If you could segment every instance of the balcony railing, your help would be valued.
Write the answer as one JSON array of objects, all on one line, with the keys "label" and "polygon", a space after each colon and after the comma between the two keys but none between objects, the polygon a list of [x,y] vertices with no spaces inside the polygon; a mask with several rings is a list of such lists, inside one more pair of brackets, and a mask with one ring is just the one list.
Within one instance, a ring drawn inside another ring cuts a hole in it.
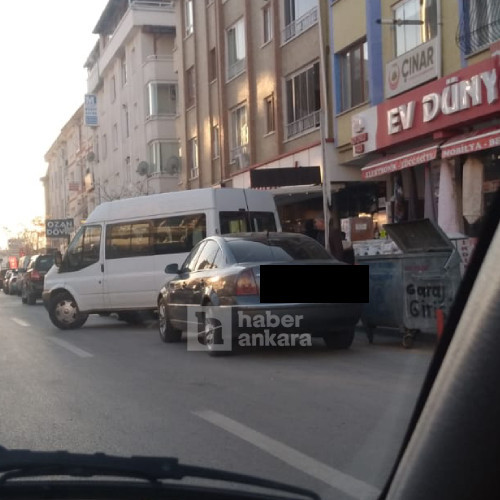
[{"label": "balcony railing", "polygon": [[287,124],[287,138],[290,138],[303,132],[310,129],[316,128],[320,126],[320,110],[318,110],[300,119],[293,122]]},{"label": "balcony railing", "polygon": [[[486,3],[485,0],[484,11],[479,12],[477,6],[462,16],[462,20],[458,27],[456,38],[457,46],[462,50],[464,54],[472,54],[488,46],[494,42],[500,39],[500,3],[496,2]],[[468,10],[471,5],[467,1],[463,7]]]},{"label": "balcony railing", "polygon": [[299,35],[310,27],[318,22],[318,11],[317,7],[314,7],[299,18],[293,21],[285,27],[282,33],[282,37],[283,43],[285,43]]},{"label": "balcony railing", "polygon": [[248,144],[243,145],[230,149],[230,162],[234,164],[235,169],[241,169],[250,166],[250,160],[248,152]]},{"label": "balcony railing", "polygon": [[244,71],[245,69],[245,59],[240,59],[230,65],[228,65],[227,72],[227,80],[229,80],[233,78]]}]

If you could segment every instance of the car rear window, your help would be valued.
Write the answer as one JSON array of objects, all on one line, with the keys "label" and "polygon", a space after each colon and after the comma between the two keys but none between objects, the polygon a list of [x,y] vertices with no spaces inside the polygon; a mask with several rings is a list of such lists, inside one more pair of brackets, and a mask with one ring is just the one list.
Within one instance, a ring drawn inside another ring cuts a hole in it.
[{"label": "car rear window", "polygon": [[241,240],[237,239],[228,241],[228,245],[235,258],[236,262],[286,261],[297,260],[301,260],[332,259],[331,255],[319,244],[312,239],[300,238],[295,239],[271,239],[266,241],[246,240]]},{"label": "car rear window", "polygon": [[39,258],[36,264],[36,269],[42,271],[48,271],[52,266],[54,262],[54,257],[52,256],[44,256]]}]

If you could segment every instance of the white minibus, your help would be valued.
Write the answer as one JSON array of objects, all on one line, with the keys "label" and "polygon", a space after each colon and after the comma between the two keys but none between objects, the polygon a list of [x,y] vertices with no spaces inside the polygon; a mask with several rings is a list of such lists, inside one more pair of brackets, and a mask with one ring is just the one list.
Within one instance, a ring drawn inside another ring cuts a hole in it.
[{"label": "white minibus", "polygon": [[63,257],[56,258],[56,263],[45,276],[43,296],[44,304],[54,325],[61,329],[73,329],[82,326],[92,313],[107,314],[116,311],[120,318],[130,322],[136,321],[139,314],[157,309],[157,294],[166,281],[165,268],[170,263],[182,264],[188,253],[196,243],[207,236],[245,231],[282,231],[278,214],[272,193],[251,189],[225,188],[205,188],[123,199],[102,203],[92,212],[71,241]]}]

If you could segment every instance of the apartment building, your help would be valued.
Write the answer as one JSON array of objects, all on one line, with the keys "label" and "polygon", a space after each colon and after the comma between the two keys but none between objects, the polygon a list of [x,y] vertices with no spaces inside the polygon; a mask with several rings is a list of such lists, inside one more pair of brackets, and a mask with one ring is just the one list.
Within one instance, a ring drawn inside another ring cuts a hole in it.
[{"label": "apartment building", "polygon": [[[83,104],[78,109],[62,128],[60,134],[43,157],[48,165],[46,174],[42,179],[45,195],[45,219],[73,219],[73,226],[77,228],[88,215],[90,208],[96,204],[94,187],[90,170],[93,157],[92,151],[94,142],[93,131],[84,125]],[[66,238],[54,238],[47,242],[49,247],[58,248],[66,242]]]},{"label": "apartment building", "polygon": [[101,202],[119,198],[138,196],[177,190],[179,186],[179,176],[182,169],[176,123],[178,86],[173,61],[176,31],[174,1],[109,0],[93,30],[100,37],[84,64],[88,71],[88,92],[84,104],[67,123],[46,155],[48,164],[47,174],[43,180],[46,190],[47,218],[74,218],[76,229],[84,218]]},{"label": "apartment building", "polygon": [[302,230],[305,220],[323,212],[323,180],[326,191],[337,190],[350,183],[361,179],[359,169],[338,165],[333,139],[331,73],[328,69],[328,2],[315,0],[209,0],[205,1],[177,0],[176,5],[178,31],[175,55],[175,66],[179,76],[179,93],[182,112],[178,115],[178,129],[185,168],[182,177],[182,189],[210,186],[247,187],[271,190],[279,207],[284,229]]},{"label": "apartment building", "polygon": [[341,163],[359,168],[363,179],[375,182],[379,187],[378,208],[372,213],[374,220],[396,222],[427,217],[436,221],[448,235],[475,237],[482,217],[494,193],[500,185],[500,56],[500,3],[496,0],[367,0],[362,2],[366,16],[352,14],[353,0],[338,0],[330,4],[336,124],[338,157]]}]

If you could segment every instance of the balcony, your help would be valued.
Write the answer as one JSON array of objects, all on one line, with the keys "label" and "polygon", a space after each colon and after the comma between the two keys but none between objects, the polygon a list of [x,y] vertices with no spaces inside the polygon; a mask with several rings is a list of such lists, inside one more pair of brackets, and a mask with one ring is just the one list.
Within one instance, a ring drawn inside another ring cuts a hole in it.
[{"label": "balcony", "polygon": [[236,61],[229,65],[228,64],[227,73],[227,81],[228,81],[234,78],[245,71],[245,64],[246,60],[245,59],[241,59]]},{"label": "balcony", "polygon": [[239,170],[250,166],[250,157],[248,151],[248,143],[231,149],[230,154],[230,163],[234,164],[234,169]]},{"label": "balcony", "polygon": [[97,32],[105,35],[112,31],[110,38],[102,52],[98,62],[99,68],[99,73],[103,74],[106,69],[113,61],[119,50],[123,47],[128,36],[135,27],[145,27],[152,32],[167,32],[175,34],[176,17],[174,3],[173,1],[154,1],[132,0],[124,15],[115,26],[111,23],[113,19],[113,12],[109,12],[109,23],[105,17],[106,11],[103,15],[96,29]]},{"label": "balcony", "polygon": [[494,42],[500,39],[500,3],[496,2],[487,2],[484,0],[484,5],[482,10],[478,11],[477,7],[478,3],[473,7],[472,3],[464,2],[464,8],[471,10],[465,12],[459,25],[456,36],[456,43],[463,53],[467,55],[472,54],[486,48]]},{"label": "balcony", "polygon": [[318,10],[316,6],[286,26],[282,32],[282,43],[284,44],[288,42],[302,33],[318,22]]},{"label": "balcony", "polygon": [[306,131],[320,127],[320,110],[318,110],[302,118],[290,123],[286,125],[287,137],[289,139]]}]

